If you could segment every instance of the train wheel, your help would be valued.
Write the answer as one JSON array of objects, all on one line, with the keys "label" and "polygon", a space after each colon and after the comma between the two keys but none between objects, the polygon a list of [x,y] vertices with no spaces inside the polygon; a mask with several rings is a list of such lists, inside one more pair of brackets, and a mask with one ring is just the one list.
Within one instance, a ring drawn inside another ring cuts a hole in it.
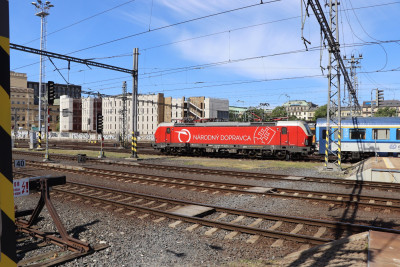
[{"label": "train wheel", "polygon": [[286,153],[284,152],[279,151],[274,155],[278,158],[276,159],[283,160],[286,158]]},{"label": "train wheel", "polygon": [[294,153],[292,154],[291,155],[291,159],[294,160],[299,160],[301,158],[299,153]]},{"label": "train wheel", "polygon": [[255,151],[251,151],[248,153],[248,157],[251,158],[255,158],[256,156],[256,152]]}]

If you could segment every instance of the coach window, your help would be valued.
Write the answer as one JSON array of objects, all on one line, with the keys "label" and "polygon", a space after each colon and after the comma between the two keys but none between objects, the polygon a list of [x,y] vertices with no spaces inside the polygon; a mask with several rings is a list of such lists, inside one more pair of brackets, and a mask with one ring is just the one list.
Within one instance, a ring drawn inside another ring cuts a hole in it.
[{"label": "coach window", "polygon": [[390,138],[390,130],[388,129],[373,129],[373,134],[372,138],[374,139],[381,140],[389,140]]},{"label": "coach window", "polygon": [[350,139],[365,139],[366,133],[366,129],[350,129]]},{"label": "coach window", "polygon": [[287,128],[285,127],[283,127],[281,133],[283,134],[287,134]]},{"label": "coach window", "polygon": [[167,128],[166,132],[168,133],[166,134],[170,134],[171,132],[170,128]]},{"label": "coach window", "polygon": [[396,129],[396,140],[400,140],[400,129]]}]

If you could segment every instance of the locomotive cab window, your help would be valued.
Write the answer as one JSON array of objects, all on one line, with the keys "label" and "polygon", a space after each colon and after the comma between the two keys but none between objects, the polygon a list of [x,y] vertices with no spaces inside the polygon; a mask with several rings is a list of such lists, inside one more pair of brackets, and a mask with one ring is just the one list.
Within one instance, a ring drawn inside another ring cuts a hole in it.
[{"label": "locomotive cab window", "polygon": [[170,128],[167,128],[166,133],[168,134],[172,133],[171,132]]},{"label": "locomotive cab window", "polygon": [[287,128],[286,127],[282,127],[281,133],[283,134],[287,134]]},{"label": "locomotive cab window", "polygon": [[400,129],[396,129],[396,140],[400,140]]},{"label": "locomotive cab window", "polygon": [[366,129],[350,129],[350,139],[365,139],[366,135]]},{"label": "locomotive cab window", "polygon": [[373,129],[372,133],[372,137],[373,139],[382,140],[389,140],[390,138],[390,130],[388,129]]}]

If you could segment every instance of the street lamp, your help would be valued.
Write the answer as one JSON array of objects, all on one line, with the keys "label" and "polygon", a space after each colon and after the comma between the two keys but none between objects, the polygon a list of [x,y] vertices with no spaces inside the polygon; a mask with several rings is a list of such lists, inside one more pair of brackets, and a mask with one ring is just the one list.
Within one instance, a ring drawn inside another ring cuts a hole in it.
[{"label": "street lamp", "polygon": [[[37,3],[35,2],[30,3],[35,6],[36,11],[35,15],[41,18],[41,25],[40,46],[40,50],[46,50],[46,16],[49,15],[49,9],[55,6],[48,1],[42,2],[41,0],[37,0]],[[38,119],[39,119],[38,123],[39,129],[39,149],[41,146],[41,132],[42,128],[41,121],[41,113],[42,107],[41,103],[42,93],[42,84],[44,79],[45,73],[45,64],[44,64],[42,55],[40,55],[40,62],[39,85],[39,115]],[[48,159],[48,153],[46,153],[46,158],[44,159]],[[46,117],[46,121],[47,123],[47,119]],[[47,124],[46,127],[47,128]],[[46,130],[47,133],[47,129]]]},{"label": "street lamp", "polygon": [[289,118],[289,114],[288,110],[289,112],[290,100],[290,96],[286,94],[284,94],[288,99],[288,103],[286,108],[287,118],[287,122]]}]

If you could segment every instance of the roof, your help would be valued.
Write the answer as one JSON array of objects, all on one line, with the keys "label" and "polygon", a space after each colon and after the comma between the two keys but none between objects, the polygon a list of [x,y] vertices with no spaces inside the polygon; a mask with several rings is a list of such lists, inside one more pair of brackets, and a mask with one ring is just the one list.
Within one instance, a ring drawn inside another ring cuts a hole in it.
[{"label": "roof", "polygon": [[172,127],[176,126],[177,127],[186,127],[184,126],[191,127],[203,127],[207,126],[209,127],[216,126],[214,127],[227,126],[236,127],[243,126],[241,127],[250,126],[298,126],[304,123],[303,121],[280,121],[276,122],[215,122],[193,123],[162,123],[158,126]]},{"label": "roof", "polygon": [[[399,107],[400,105],[400,101],[398,100],[382,100],[384,101],[380,101],[379,107]],[[364,101],[363,103],[363,107],[366,108],[370,107],[371,105],[371,101]],[[372,102],[375,108],[375,100],[372,101]]]},{"label": "roof", "polygon": [[[373,125],[400,125],[400,117],[351,117],[353,118],[348,118],[342,119],[341,124],[342,126],[361,125],[366,125],[364,126]],[[317,119],[317,126],[321,127],[322,126],[326,126],[326,118],[319,118],[321,119]]]}]

